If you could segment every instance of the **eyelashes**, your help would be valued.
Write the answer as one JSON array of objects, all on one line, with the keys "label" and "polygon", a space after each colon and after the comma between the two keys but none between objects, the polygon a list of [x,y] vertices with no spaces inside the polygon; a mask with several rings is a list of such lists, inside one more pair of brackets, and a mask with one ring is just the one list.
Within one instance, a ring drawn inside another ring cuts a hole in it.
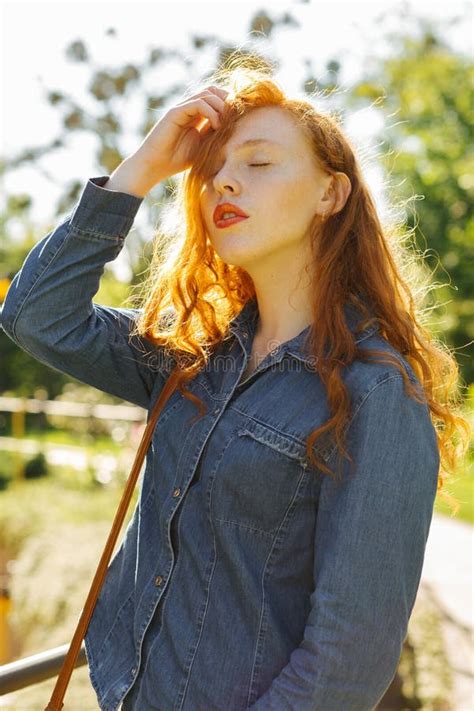
[{"label": "eyelashes", "polygon": [[[273,164],[269,163],[257,163],[255,164],[248,164],[248,167],[265,167]],[[218,171],[209,176],[209,180],[210,179],[214,178]]]}]

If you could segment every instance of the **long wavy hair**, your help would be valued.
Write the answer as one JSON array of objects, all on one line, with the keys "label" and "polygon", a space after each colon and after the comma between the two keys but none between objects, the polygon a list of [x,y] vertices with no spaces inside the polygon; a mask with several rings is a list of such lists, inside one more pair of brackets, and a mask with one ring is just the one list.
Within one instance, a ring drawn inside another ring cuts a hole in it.
[{"label": "long wavy hair", "polygon": [[312,296],[313,321],[319,328],[311,329],[309,344],[317,372],[326,389],[330,418],[307,437],[307,453],[310,461],[326,475],[335,476],[313,445],[324,433],[334,438],[340,453],[352,462],[343,440],[351,415],[350,396],[340,374],[357,359],[390,363],[402,373],[407,393],[421,403],[421,398],[399,359],[385,351],[359,348],[345,322],[343,307],[348,301],[363,313],[363,328],[376,321],[380,334],[410,365],[421,384],[435,429],[440,453],[440,467],[437,490],[457,512],[459,501],[443,490],[444,479],[454,474],[470,442],[471,426],[462,416],[458,365],[449,347],[434,337],[427,325],[426,295],[434,288],[420,254],[405,244],[411,234],[392,214],[383,225],[349,139],[342,133],[338,112],[316,110],[310,101],[288,98],[265,67],[250,64],[248,57],[216,71],[210,81],[229,91],[220,129],[204,133],[192,167],[181,176],[161,214],[146,278],[138,285],[140,293],[129,296],[130,303],[140,311],[132,335],[143,336],[164,353],[171,354],[181,368],[179,390],[198,406],[200,415],[206,414],[204,403],[184,387],[207,363],[215,347],[227,336],[229,323],[255,294],[254,283],[245,269],[225,263],[213,248],[206,231],[200,208],[200,192],[214,169],[214,159],[233,132],[239,119],[257,107],[276,106],[288,111],[308,137],[316,163],[332,176],[341,170],[349,177],[352,189],[343,208],[322,223],[317,215],[311,225],[312,265],[315,275]]}]

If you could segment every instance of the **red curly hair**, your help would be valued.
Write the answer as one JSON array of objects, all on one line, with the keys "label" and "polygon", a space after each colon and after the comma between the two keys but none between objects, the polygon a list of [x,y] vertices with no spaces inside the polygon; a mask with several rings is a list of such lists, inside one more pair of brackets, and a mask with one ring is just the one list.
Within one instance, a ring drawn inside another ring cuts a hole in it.
[{"label": "red curly hair", "polygon": [[[227,335],[230,322],[255,294],[253,281],[244,269],[224,262],[210,244],[200,209],[200,197],[204,184],[213,171],[213,159],[232,134],[239,119],[257,107],[278,106],[291,114],[309,139],[316,163],[332,176],[341,171],[350,179],[352,190],[343,208],[324,222],[315,221],[311,234],[312,266],[315,275],[312,302],[313,321],[319,327],[311,330],[310,346],[317,372],[326,389],[331,416],[324,425],[312,431],[307,440],[308,457],[321,471],[332,476],[332,472],[313,450],[314,442],[325,433],[332,432],[340,452],[352,462],[344,446],[344,433],[351,416],[349,396],[340,371],[357,359],[390,363],[400,370],[408,395],[421,401],[400,360],[385,351],[359,348],[345,322],[343,308],[347,301],[363,312],[365,328],[376,319],[380,334],[408,362],[422,386],[436,432],[440,454],[439,493],[446,477],[454,473],[469,444],[470,423],[461,416],[458,365],[449,348],[435,338],[426,325],[426,311],[422,304],[432,287],[425,266],[417,253],[403,245],[409,235],[394,218],[383,226],[350,142],[341,129],[338,114],[318,111],[309,101],[288,98],[266,69],[250,63],[248,57],[217,70],[211,81],[229,91],[221,127],[204,135],[192,166],[177,183],[177,187],[161,215],[162,222],[154,240],[152,257],[147,278],[140,285],[140,293],[129,298],[140,311],[133,334],[142,336],[174,356],[181,368],[180,391],[199,406],[200,415],[204,413],[202,401],[183,387],[207,364],[214,347]],[[441,495],[452,505],[459,509],[458,500],[443,491]]]}]

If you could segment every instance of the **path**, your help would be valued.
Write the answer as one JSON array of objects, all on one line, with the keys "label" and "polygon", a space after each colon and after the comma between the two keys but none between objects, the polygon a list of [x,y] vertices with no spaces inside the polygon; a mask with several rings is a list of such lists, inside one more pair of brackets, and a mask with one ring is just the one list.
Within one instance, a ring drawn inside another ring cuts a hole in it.
[{"label": "path", "polygon": [[443,617],[443,632],[447,653],[453,673],[454,688],[452,702],[454,711],[474,711],[474,636],[473,573],[474,525],[434,512],[427,545],[421,579],[421,583],[429,586],[439,602]]}]

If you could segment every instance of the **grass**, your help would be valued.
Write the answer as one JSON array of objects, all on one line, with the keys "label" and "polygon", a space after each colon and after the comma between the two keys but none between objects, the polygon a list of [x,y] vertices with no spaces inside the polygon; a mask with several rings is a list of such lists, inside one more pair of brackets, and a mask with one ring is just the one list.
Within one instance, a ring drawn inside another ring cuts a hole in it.
[{"label": "grass", "polygon": [[[63,467],[51,467],[51,474],[45,478],[23,481],[12,481],[6,490],[0,492],[1,503],[0,512],[0,537],[3,546],[14,557],[19,554],[23,546],[30,537],[37,535],[47,527],[54,526],[68,525],[72,527],[91,522],[106,522],[111,524],[123,492],[124,480],[116,480],[105,486],[98,483],[90,472],[79,473],[74,470]],[[130,504],[126,520],[130,517],[138,497],[138,483]]]},{"label": "grass", "polygon": [[474,523],[474,474],[471,466],[471,471],[455,478],[446,485],[446,491],[458,500],[459,504],[459,509],[454,517],[452,511],[449,505],[441,499],[439,493],[435,505],[435,512],[472,524]]},{"label": "grass", "polygon": [[443,491],[452,496],[459,502],[459,508],[454,516],[451,508],[441,497],[439,491],[435,503],[435,512],[463,521],[467,523],[474,524],[474,450],[472,446],[467,455],[463,464],[452,478],[445,480],[443,488]]}]

